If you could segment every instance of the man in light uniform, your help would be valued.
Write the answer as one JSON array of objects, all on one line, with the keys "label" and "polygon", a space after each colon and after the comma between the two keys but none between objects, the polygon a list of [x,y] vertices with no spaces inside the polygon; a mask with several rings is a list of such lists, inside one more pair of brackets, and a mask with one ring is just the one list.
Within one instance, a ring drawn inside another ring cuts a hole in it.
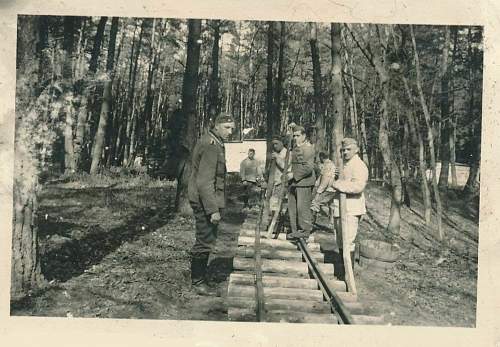
[{"label": "man in light uniform", "polygon": [[216,244],[218,225],[221,219],[221,213],[225,205],[225,188],[226,166],[224,142],[228,140],[235,127],[235,123],[230,115],[222,114],[215,119],[215,126],[203,135],[197,142],[193,151],[192,160],[192,169],[188,187],[188,195],[194,214],[196,226],[195,242],[191,250],[191,277],[192,285],[196,292],[201,295],[214,294],[207,284],[207,267],[210,254]]},{"label": "man in light uniform", "polygon": [[[352,264],[354,264],[354,254],[355,246],[354,242],[357,232],[360,217],[366,213],[365,197],[363,192],[366,186],[368,179],[368,170],[366,164],[358,157],[359,148],[355,139],[351,138],[343,138],[341,151],[344,162],[344,178],[334,181],[331,185],[337,192],[334,202],[334,222],[336,233],[336,240],[339,250],[339,257],[343,260],[343,248],[342,235],[340,227],[340,214],[339,205],[340,193],[346,193],[346,206],[347,222],[346,229],[344,233],[346,235]],[[343,277],[343,272],[341,271],[340,277]]]},{"label": "man in light uniform", "polygon": [[272,154],[272,159],[275,160],[276,167],[274,175],[273,185],[272,192],[270,199],[270,211],[276,213],[278,209],[279,195],[280,197],[282,186],[282,176],[284,169],[287,150],[284,146],[282,141],[276,138],[272,141],[273,149]]}]

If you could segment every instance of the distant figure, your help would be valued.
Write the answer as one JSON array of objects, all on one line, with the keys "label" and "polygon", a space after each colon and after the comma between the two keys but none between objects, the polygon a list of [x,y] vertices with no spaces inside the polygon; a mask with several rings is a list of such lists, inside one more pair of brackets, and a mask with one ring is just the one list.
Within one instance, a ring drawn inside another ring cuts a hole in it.
[{"label": "distant figure", "polygon": [[288,207],[292,232],[287,235],[287,239],[292,240],[300,238],[307,239],[312,231],[312,216],[310,208],[313,188],[315,183],[314,160],[315,153],[312,145],[306,138],[304,127],[296,125],[293,129],[293,138],[295,142],[295,146],[291,153],[291,172],[287,172],[290,188],[288,198]]},{"label": "distant figure", "polygon": [[258,185],[263,178],[262,171],[259,163],[255,158],[255,151],[252,147],[248,151],[248,156],[241,162],[240,167],[240,176],[243,184],[244,190],[243,196],[244,206],[245,209],[252,208],[257,205],[258,191]]},{"label": "distant figure", "polygon": [[272,142],[273,150],[271,155],[274,160],[276,164],[276,168],[274,176],[273,185],[270,199],[269,204],[269,208],[271,212],[277,213],[278,211],[279,198],[282,192],[282,177],[285,165],[287,150],[280,139],[274,139]]},{"label": "distant figure", "polygon": [[329,217],[333,217],[330,210],[330,205],[333,201],[335,195],[335,191],[332,186],[332,184],[335,178],[335,167],[334,163],[330,160],[325,152],[319,152],[320,165],[319,163],[320,171],[320,175],[316,183],[316,192],[313,200],[311,204],[311,209],[314,215],[313,218],[313,222],[315,222],[317,217],[317,212],[325,212]]},{"label": "distant figure", "polygon": [[[354,241],[356,237],[359,223],[360,217],[366,213],[365,197],[363,192],[366,186],[368,179],[368,170],[366,164],[358,157],[359,148],[355,139],[351,138],[343,138],[341,150],[344,161],[344,177],[333,182],[332,186],[337,192],[334,201],[334,222],[336,234],[336,240],[339,251],[339,260],[343,260],[343,248],[342,235],[340,227],[340,214],[339,205],[340,193],[346,193],[346,205],[347,223],[345,233],[352,263],[354,266],[354,256],[355,246]],[[343,280],[345,275],[342,270],[344,269],[342,264],[339,278]]]},{"label": "distant figure", "polygon": [[215,125],[198,140],[193,151],[192,160],[192,170],[188,186],[188,194],[191,206],[193,210],[196,224],[195,242],[191,250],[191,279],[192,285],[196,292],[201,295],[213,294],[213,290],[207,285],[207,271],[209,256],[216,243],[218,225],[221,219],[221,213],[225,205],[225,186],[226,166],[224,142],[228,140],[235,127],[235,123],[230,115],[221,114],[215,120]]}]

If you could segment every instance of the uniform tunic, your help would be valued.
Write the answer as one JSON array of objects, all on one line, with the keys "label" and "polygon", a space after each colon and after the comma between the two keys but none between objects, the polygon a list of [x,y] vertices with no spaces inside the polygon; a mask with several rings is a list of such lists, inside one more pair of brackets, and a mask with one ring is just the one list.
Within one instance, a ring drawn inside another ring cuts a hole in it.
[{"label": "uniform tunic", "polygon": [[192,157],[192,169],[188,187],[188,197],[193,210],[196,222],[196,240],[192,250],[192,254],[209,253],[215,245],[217,234],[217,225],[211,223],[210,220],[211,215],[218,212],[225,207],[225,180],[226,172],[225,149],[222,139],[211,131],[207,131],[198,141],[195,146]]},{"label": "uniform tunic", "polygon": [[312,189],[316,181],[314,169],[314,147],[307,141],[301,145],[295,147],[292,151],[291,171],[294,177],[290,182],[290,191],[288,199],[289,203],[289,208],[290,222],[293,230],[302,230],[306,232],[311,232],[312,228],[312,216],[310,208],[312,195]]}]

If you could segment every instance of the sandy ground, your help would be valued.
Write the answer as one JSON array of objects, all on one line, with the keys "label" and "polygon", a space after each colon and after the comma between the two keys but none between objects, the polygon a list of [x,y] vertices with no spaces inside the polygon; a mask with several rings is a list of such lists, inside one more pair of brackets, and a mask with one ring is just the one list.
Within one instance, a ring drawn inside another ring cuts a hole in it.
[{"label": "sandy ground", "polygon": [[[218,284],[218,297],[198,297],[190,288],[189,251],[194,239],[193,221],[176,215],[172,212],[175,189],[171,183],[143,178],[121,179],[100,184],[83,181],[50,183],[45,186],[40,199],[39,222],[43,272],[48,284],[45,288],[22,301],[11,303],[11,314],[62,317],[79,317],[214,320],[227,320],[224,300],[239,228],[244,219],[239,198],[241,191],[239,186],[229,186],[228,206],[220,231],[217,249],[211,260],[210,270],[213,278]],[[393,268],[385,270],[355,265],[355,274],[360,300],[370,304],[374,312],[384,315],[386,324],[400,325],[453,326],[474,327],[476,319],[477,243],[478,236],[477,210],[470,206],[476,203],[451,198],[445,220],[446,247],[438,242],[432,228],[425,227],[421,218],[422,207],[415,198],[410,209],[403,207],[400,235],[388,235],[383,226],[387,223],[390,200],[385,188],[370,184],[367,192],[368,214],[360,225],[359,239],[378,239],[397,244],[400,249],[400,257]],[[332,242],[328,233],[322,233],[324,245]]]}]

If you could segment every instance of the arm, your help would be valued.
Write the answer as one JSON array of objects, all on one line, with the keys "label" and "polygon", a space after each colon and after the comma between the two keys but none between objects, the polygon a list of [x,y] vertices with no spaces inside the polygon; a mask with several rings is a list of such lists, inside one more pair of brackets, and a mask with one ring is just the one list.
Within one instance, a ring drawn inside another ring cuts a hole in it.
[{"label": "arm", "polygon": [[325,165],[322,170],[321,173],[320,182],[317,189],[317,193],[322,193],[328,186],[330,182],[331,182],[334,175],[334,171],[335,169],[334,165],[329,164],[331,165]]},{"label": "arm", "polygon": [[245,181],[246,180],[245,173],[245,158],[240,164],[240,176],[242,181]]},{"label": "arm", "polygon": [[368,170],[365,164],[361,162],[355,166],[353,172],[353,176],[349,179],[344,179],[335,181],[332,185],[333,187],[341,192],[349,194],[357,194],[363,192],[366,186],[368,179]]},{"label": "arm", "polygon": [[196,179],[196,183],[201,201],[207,214],[219,213],[218,205],[216,200],[215,189],[216,172],[218,157],[217,149],[215,145],[205,145],[200,158],[199,168]]}]

